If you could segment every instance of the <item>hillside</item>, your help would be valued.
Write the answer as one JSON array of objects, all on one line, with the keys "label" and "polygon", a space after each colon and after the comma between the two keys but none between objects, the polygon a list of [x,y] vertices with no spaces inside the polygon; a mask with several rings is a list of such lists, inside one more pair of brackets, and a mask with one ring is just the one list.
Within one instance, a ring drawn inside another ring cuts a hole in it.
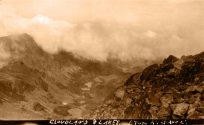
[{"label": "hillside", "polygon": [[104,101],[104,99],[114,91],[116,87],[120,86],[129,75],[129,73],[123,72],[120,61],[110,60],[106,62],[102,62],[95,60],[87,59],[83,57],[77,56],[72,53],[62,50],[54,54],[50,54],[44,51],[41,47],[37,45],[34,39],[29,34],[20,34],[18,35],[13,35],[2,37],[0,39],[0,81],[0,111],[1,109],[0,119],[40,119],[61,118],[59,119],[68,118],[83,118],[84,114],[88,114],[93,109]]},{"label": "hillside", "polygon": [[193,119],[204,119],[204,52],[203,52],[193,56],[183,56],[179,59],[171,55],[168,58],[164,59],[163,63],[150,65],[141,72],[131,75],[127,81],[122,86],[118,87],[116,91],[112,94],[111,98],[108,98],[103,105],[99,106],[91,116],[93,118],[125,118],[148,119],[182,119],[186,118]]}]

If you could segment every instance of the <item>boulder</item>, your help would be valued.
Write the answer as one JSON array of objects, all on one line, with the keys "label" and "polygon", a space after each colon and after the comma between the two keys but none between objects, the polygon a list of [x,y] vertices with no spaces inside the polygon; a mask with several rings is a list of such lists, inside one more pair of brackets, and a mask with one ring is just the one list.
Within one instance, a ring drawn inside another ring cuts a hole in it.
[{"label": "boulder", "polygon": [[177,104],[172,104],[170,105],[174,115],[179,116],[183,116],[187,113],[189,106],[189,104],[185,103],[181,103]]},{"label": "boulder", "polygon": [[174,68],[174,67],[173,63],[169,63],[167,64],[163,64],[161,65],[159,70],[160,72],[164,72],[169,71],[169,70]]},{"label": "boulder", "polygon": [[193,116],[195,112],[197,107],[198,107],[198,104],[190,104],[189,106],[188,113],[188,117],[192,116],[192,114]]},{"label": "boulder", "polygon": [[197,111],[194,111],[190,116],[189,114],[187,118],[190,119],[204,119],[204,115],[201,113]]},{"label": "boulder", "polygon": [[193,94],[189,93],[191,94],[187,93],[191,96],[188,97],[188,96],[185,98],[186,102],[190,103],[188,104],[199,103],[201,99],[201,97],[202,97],[200,93]]},{"label": "boulder", "polygon": [[189,92],[199,92],[200,93],[204,91],[204,86],[203,86],[194,85],[190,86],[184,91],[188,93]]},{"label": "boulder", "polygon": [[171,110],[170,109],[165,107],[162,107],[158,110],[157,115],[158,118],[166,119],[166,118],[171,116]]},{"label": "boulder", "polygon": [[163,95],[160,99],[161,102],[163,107],[168,108],[170,104],[174,101],[173,96],[172,94],[167,94]]},{"label": "boulder", "polygon": [[199,73],[199,72],[201,69],[201,62],[197,61],[192,59],[192,60],[189,61],[185,61],[182,65],[180,73],[180,79],[181,79],[183,83],[190,82],[194,81],[195,77],[195,74]]},{"label": "boulder", "polygon": [[141,81],[142,80],[148,81],[149,80],[156,75],[157,71],[159,67],[158,64],[154,64],[152,65],[151,65],[143,70],[142,75],[140,77]]},{"label": "boulder", "polygon": [[151,116],[153,119],[157,119],[159,117],[157,115],[159,108],[158,106],[151,106],[149,110],[148,110],[151,115]]},{"label": "boulder", "polygon": [[172,55],[169,56],[169,57],[163,60],[163,64],[173,63],[179,60],[178,59],[178,58]]},{"label": "boulder", "polygon": [[204,106],[201,107],[198,107],[197,110],[198,111],[201,113],[203,113],[204,116]]}]

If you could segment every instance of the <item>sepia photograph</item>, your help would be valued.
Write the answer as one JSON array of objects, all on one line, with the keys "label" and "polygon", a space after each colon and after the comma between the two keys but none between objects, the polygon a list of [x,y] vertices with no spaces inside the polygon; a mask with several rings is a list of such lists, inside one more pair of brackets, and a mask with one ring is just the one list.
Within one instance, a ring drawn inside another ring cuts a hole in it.
[{"label": "sepia photograph", "polygon": [[[12,122],[5,125],[13,125],[15,121],[43,121],[49,120],[48,124],[66,124],[81,125],[90,124],[84,120],[104,119],[112,119],[113,121],[110,122],[104,121],[103,125],[137,125],[134,123],[116,123],[113,119],[158,120],[200,120],[199,124],[204,124],[204,0],[0,0],[0,125],[3,125],[3,121]],[[24,122],[17,125],[45,125],[42,123],[28,123]],[[78,120],[82,119],[76,123],[70,123],[66,120]]]}]

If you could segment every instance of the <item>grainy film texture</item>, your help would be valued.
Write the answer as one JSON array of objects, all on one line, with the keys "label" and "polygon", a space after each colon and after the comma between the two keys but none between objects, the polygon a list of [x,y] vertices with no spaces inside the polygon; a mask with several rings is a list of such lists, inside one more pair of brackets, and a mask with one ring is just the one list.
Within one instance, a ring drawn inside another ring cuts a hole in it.
[{"label": "grainy film texture", "polygon": [[60,119],[84,119],[101,118],[105,119],[122,118],[145,119],[204,119],[204,26],[204,0],[0,0],[0,120],[37,120]]}]

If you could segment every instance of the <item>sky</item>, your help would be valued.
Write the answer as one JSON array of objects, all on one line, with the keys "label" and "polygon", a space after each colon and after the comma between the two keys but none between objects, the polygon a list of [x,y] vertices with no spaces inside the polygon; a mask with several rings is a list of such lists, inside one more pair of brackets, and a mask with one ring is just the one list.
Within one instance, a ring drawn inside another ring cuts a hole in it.
[{"label": "sky", "polygon": [[48,52],[55,53],[60,49],[64,49],[86,57],[104,61],[111,56],[124,60],[135,59],[155,60],[159,58],[163,58],[171,54],[178,56],[198,53],[204,50],[204,0],[0,0],[0,36],[19,33],[27,33],[33,36],[37,43]]}]

